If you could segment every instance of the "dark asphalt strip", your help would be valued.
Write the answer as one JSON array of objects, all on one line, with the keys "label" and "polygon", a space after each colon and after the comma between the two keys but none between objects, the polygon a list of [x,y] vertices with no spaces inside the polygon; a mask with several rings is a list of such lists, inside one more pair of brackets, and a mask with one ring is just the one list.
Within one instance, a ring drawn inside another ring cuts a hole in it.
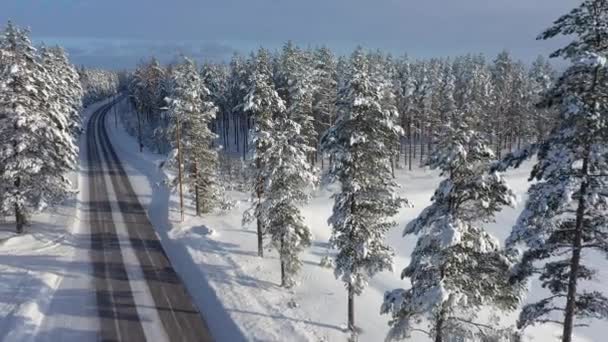
[{"label": "dark asphalt strip", "polygon": [[151,223],[135,192],[107,134],[105,123],[106,111],[101,114],[97,124],[97,133],[100,140],[100,145],[108,166],[110,175],[117,197],[119,206],[127,227],[129,238],[141,267],[165,330],[171,341],[213,341],[206,324],[199,311],[196,307],[181,280],[172,267]]},{"label": "dark asphalt strip", "polygon": [[89,189],[91,236],[91,261],[92,261],[98,311],[101,329],[99,337],[101,341],[145,341],[145,337],[137,311],[123,260],[119,241],[113,221],[110,204],[104,179],[104,172],[98,148],[98,137],[95,130],[99,124],[99,119],[105,115],[109,109],[109,105],[101,108],[91,117],[87,127],[88,131],[87,144],[89,171]]}]

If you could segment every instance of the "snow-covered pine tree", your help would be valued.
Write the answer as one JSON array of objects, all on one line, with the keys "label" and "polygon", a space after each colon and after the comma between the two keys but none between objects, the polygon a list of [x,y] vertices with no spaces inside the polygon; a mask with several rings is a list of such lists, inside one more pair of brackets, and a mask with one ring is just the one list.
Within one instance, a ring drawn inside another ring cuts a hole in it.
[{"label": "snow-covered pine tree", "polygon": [[212,145],[217,135],[211,131],[210,126],[216,114],[216,106],[208,100],[209,92],[203,84],[195,64],[190,58],[184,58],[183,62],[172,68],[172,81],[167,100],[168,106],[168,113],[171,119],[171,123],[167,129],[167,134],[173,137],[177,135],[177,129],[180,130],[180,141],[170,140],[175,149],[180,142],[184,158],[183,165],[186,182],[194,196],[197,215],[210,212],[221,203],[223,196],[217,177],[218,167],[218,160],[217,151]]},{"label": "snow-covered pine tree", "polygon": [[520,61],[515,64],[514,73],[514,90],[511,96],[511,120],[508,125],[510,133],[508,137],[508,146],[510,153],[515,147],[518,151],[522,147],[522,143],[527,143],[533,140],[535,134],[534,127],[530,122],[534,113],[533,108],[535,104],[532,101],[533,95],[530,79],[527,74],[526,66]]},{"label": "snow-covered pine tree", "polygon": [[278,72],[276,76],[277,82],[277,91],[282,96],[288,112],[288,116],[296,122],[300,127],[299,139],[310,147],[308,159],[310,163],[314,163],[314,159],[318,138],[318,134],[315,130],[313,111],[313,72],[310,61],[307,54],[290,41],[284,46],[277,65]]},{"label": "snow-covered pine tree", "polygon": [[405,163],[411,172],[412,168],[413,136],[413,118],[412,114],[414,83],[410,62],[408,56],[403,56],[397,61],[396,72],[394,83],[394,93],[396,97],[397,110],[400,114],[400,124],[408,141],[408,157]]},{"label": "snow-covered pine tree", "polygon": [[486,135],[493,145],[498,120],[493,110],[495,107],[494,94],[496,91],[495,86],[492,80],[492,73],[483,55],[476,56],[467,56],[464,67],[462,83],[458,82],[456,88],[456,94],[458,94],[459,103],[458,108],[462,113],[467,113],[469,120],[469,124],[473,129]]},{"label": "snow-covered pine tree", "polygon": [[443,60],[436,58],[430,60],[429,69],[429,104],[425,116],[424,123],[422,127],[425,133],[426,152],[429,157],[431,155],[434,146],[435,138],[444,123],[441,120],[441,104],[444,99],[442,94],[438,91],[441,89],[442,82]]},{"label": "snow-covered pine tree", "polygon": [[119,80],[116,74],[106,70],[86,69],[83,67],[78,70],[80,78],[81,86],[84,92],[83,101],[84,107],[90,104],[103,99],[116,93],[119,86]]},{"label": "snow-covered pine tree", "polygon": [[509,286],[508,272],[511,264],[501,250],[499,242],[484,229],[484,224],[492,221],[496,212],[500,211],[503,206],[514,204],[514,195],[500,174],[488,172],[495,156],[483,135],[469,127],[467,118],[454,112],[443,127],[434,151],[426,164],[433,169],[439,169],[444,178],[432,198],[432,204],[404,228],[404,235],[415,234],[419,236],[409,264],[402,272],[402,278],[410,278],[411,288],[407,290],[399,289],[387,292],[380,313],[391,315],[391,329],[386,340],[402,340],[410,337],[413,332],[424,332],[436,342],[446,341],[451,336],[470,339],[479,335],[483,337],[496,333],[492,327],[477,320],[477,314],[482,307],[490,306],[503,310],[515,310],[519,301],[518,292]]},{"label": "snow-covered pine tree", "polygon": [[279,253],[281,264],[281,285],[287,287],[292,287],[295,283],[294,277],[302,266],[297,254],[310,245],[311,235],[297,207],[308,200],[307,192],[316,179],[312,165],[317,138],[314,130],[312,112],[312,91],[311,72],[302,52],[290,42],[285,45],[279,61],[277,78],[287,107],[285,111],[277,111],[273,119],[273,124],[270,135],[273,141],[261,155],[265,171],[264,177],[264,190],[265,198],[262,207],[263,212],[260,216],[265,218],[263,225],[271,239],[271,243]]},{"label": "snow-covered pine tree", "polygon": [[155,123],[162,107],[164,107],[164,99],[166,94],[163,94],[162,80],[165,78],[165,71],[156,58],[154,58],[148,63],[143,65],[143,69],[141,75],[141,82],[143,82],[142,102],[143,106],[142,111],[147,122],[151,122]]},{"label": "snow-covered pine tree", "polygon": [[[431,86],[429,68],[429,62],[425,61],[419,61],[411,66],[412,86],[412,90],[410,98],[410,108],[409,106],[412,127],[411,132],[412,144],[414,144],[411,156],[415,158],[417,151],[416,143],[421,146],[425,143],[423,139],[425,119],[429,111],[431,96]],[[422,161],[422,147],[419,154]]]},{"label": "snow-covered pine tree", "polygon": [[328,222],[332,227],[331,245],[338,250],[335,262],[335,275],[345,283],[348,293],[348,328],[355,333],[354,298],[364,290],[370,277],[379,272],[392,269],[393,251],[384,242],[385,234],[396,225],[392,218],[406,201],[396,194],[397,185],[391,177],[392,142],[403,131],[396,122],[398,118],[397,111],[387,109],[381,105],[382,90],[377,87],[378,83],[371,78],[368,61],[362,49],[358,48],[351,57],[348,74],[344,86],[340,91],[340,106],[339,115],[335,124],[322,138],[322,148],[335,159],[328,173],[329,179],[340,182],[341,190],[333,196],[334,202],[333,212]]},{"label": "snow-covered pine tree", "polygon": [[39,210],[64,200],[72,192],[71,183],[65,175],[76,167],[78,150],[70,131],[69,120],[70,113],[61,112],[57,103],[58,96],[52,87],[54,83],[50,73],[39,63],[39,56],[29,40],[28,31],[18,28],[9,22],[0,39],[0,185],[0,209],[5,213],[13,212],[16,218],[16,231],[21,234],[28,214],[34,210]]},{"label": "snow-covered pine tree", "polygon": [[[453,73],[452,61],[448,60],[445,60],[442,67],[441,81],[437,92],[440,99],[439,108],[439,112],[440,122],[443,124],[447,123],[457,110],[455,98],[454,99],[455,93],[456,79]],[[434,137],[435,140],[438,137]]]},{"label": "snow-covered pine tree", "polygon": [[252,62],[254,69],[248,82],[250,88],[244,100],[243,110],[250,113],[253,124],[252,140],[253,157],[251,161],[251,171],[252,207],[244,213],[243,223],[247,224],[256,220],[258,245],[258,255],[263,258],[263,238],[266,228],[263,223],[268,221],[265,216],[264,205],[266,198],[264,191],[265,184],[269,166],[264,159],[265,152],[274,144],[273,129],[273,116],[286,110],[284,102],[279,96],[272,81],[272,72],[268,50],[260,49]]},{"label": "snow-covered pine tree", "polygon": [[239,55],[234,54],[230,64],[230,73],[227,82],[227,106],[229,109],[232,120],[234,144],[239,152],[242,144],[242,159],[245,160],[249,151],[249,131],[243,132],[241,128],[243,121],[250,121],[251,117],[251,113],[244,110],[246,102],[251,86],[252,75],[255,65],[250,65],[255,63],[255,58],[253,57],[249,60],[245,60]]},{"label": "snow-covered pine tree", "polygon": [[[218,108],[218,113],[215,121],[214,132],[222,137],[226,141],[228,135],[229,123],[229,116],[230,112],[227,101],[228,73],[228,68],[224,65],[205,64],[201,70],[201,76],[203,84],[209,91],[209,98]],[[224,146],[226,146],[227,142],[224,142]]]},{"label": "snow-covered pine tree", "polygon": [[[302,127],[298,122],[298,111],[288,111],[279,111],[273,121],[272,133],[273,143],[262,153],[261,157],[265,166],[264,183],[264,200],[262,207],[264,221],[265,233],[270,236],[272,246],[278,251],[281,265],[281,286],[289,288],[295,284],[295,278],[301,267],[302,263],[298,255],[303,249],[310,246],[311,240],[311,234],[300,212],[299,206],[307,202],[309,198],[308,192],[317,181],[311,164],[308,157],[314,151],[300,135]],[[291,105],[296,106],[296,102]]]},{"label": "snow-covered pine tree", "polygon": [[535,134],[534,138],[535,142],[542,141],[547,135],[555,124],[557,117],[556,111],[550,108],[540,108],[535,105],[540,103],[543,97],[546,96],[552,87],[557,77],[553,68],[546,58],[539,56],[532,64],[528,75],[530,86],[529,93],[531,104],[529,125],[534,128]]},{"label": "snow-covered pine tree", "polygon": [[585,264],[585,251],[595,250],[604,255],[608,250],[608,114],[606,56],[608,48],[608,0],[586,0],[578,7],[555,21],[553,26],[540,35],[538,39],[546,39],[561,35],[575,34],[576,38],[567,46],[553,53],[552,57],[565,57],[576,62],[560,78],[546,99],[545,105],[560,107],[561,112],[558,124],[540,146],[537,156],[538,160],[534,167],[530,179],[536,181],[528,191],[529,197],[525,207],[507,242],[509,246],[515,248],[522,243],[527,247],[514,271],[514,279],[523,280],[537,273],[543,286],[550,291],[550,296],[524,307],[518,322],[519,328],[541,323],[556,323],[563,326],[562,342],[571,342],[576,319],[608,319],[608,298],[602,292],[580,289],[581,281],[594,279],[596,271]]},{"label": "snow-covered pine tree", "polygon": [[492,80],[495,90],[493,93],[493,107],[491,120],[492,126],[489,132],[495,145],[495,150],[499,157],[500,157],[506,141],[512,133],[510,124],[513,120],[512,116],[513,112],[513,108],[512,95],[516,89],[514,80],[515,76],[515,63],[508,51],[502,51],[495,59],[491,69],[492,73]]},{"label": "snow-covered pine tree", "polygon": [[80,114],[82,105],[83,91],[76,68],[70,63],[63,49],[58,47],[43,48],[42,53],[42,63],[46,70],[51,74],[51,78],[53,82],[52,86],[57,97],[56,102],[60,107],[56,109],[62,113],[67,113],[70,119],[69,125],[73,135],[78,136],[82,131],[82,124]]},{"label": "snow-covered pine tree", "polygon": [[168,142],[174,138],[165,131],[163,124],[168,124],[170,120],[163,116],[162,109],[166,107],[165,99],[169,93],[167,87],[171,86],[171,78],[167,76],[166,71],[154,57],[150,62],[140,64],[137,68],[133,75],[130,86],[131,93],[137,119],[137,129],[140,140],[140,150],[145,145],[159,152],[165,152]]},{"label": "snow-covered pine tree", "polygon": [[[337,82],[336,60],[330,49],[323,47],[316,50],[314,54],[313,89],[313,114],[315,125],[315,129],[318,134],[319,139],[334,123],[336,116]],[[321,168],[323,168],[323,156],[321,156]]]}]

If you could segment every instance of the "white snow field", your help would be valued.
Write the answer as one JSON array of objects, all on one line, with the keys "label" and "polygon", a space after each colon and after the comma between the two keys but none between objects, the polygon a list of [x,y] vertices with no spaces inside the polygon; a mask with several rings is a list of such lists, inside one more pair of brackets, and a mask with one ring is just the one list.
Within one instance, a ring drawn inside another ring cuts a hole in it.
[{"label": "white snow field", "polygon": [[[347,301],[346,291],[342,282],[336,280],[332,270],[319,265],[327,250],[330,228],[327,223],[333,204],[330,190],[318,190],[309,204],[302,209],[313,235],[313,246],[301,255],[304,262],[299,285],[290,291],[280,287],[279,261],[274,251],[265,252],[265,259],[258,258],[255,227],[243,228],[241,222],[243,211],[248,208],[248,193],[230,192],[233,199],[238,200],[236,208],[226,213],[195,217],[191,200],[186,199],[186,217],[184,222],[179,222],[179,198],[177,193],[169,191],[164,184],[169,175],[158,167],[166,157],[146,151],[140,154],[135,137],[130,137],[121,126],[116,127],[113,119],[108,117],[109,134],[137,192],[174,266],[195,299],[217,341],[346,341],[349,335],[345,334]],[[374,276],[364,294],[356,299],[356,324],[363,329],[358,341],[369,342],[384,341],[388,328],[388,316],[381,316],[379,312],[385,291],[400,287],[409,287],[409,283],[399,278],[401,271],[407,264],[415,242],[414,237],[402,238],[402,228],[427,205],[439,181],[438,173],[420,168],[410,172],[398,169],[398,181],[402,186],[402,194],[414,203],[415,208],[403,208],[397,218],[400,226],[388,235],[388,241],[396,252],[394,273],[387,272]],[[520,168],[507,174],[508,182],[518,195],[518,208],[507,208],[497,216],[497,222],[488,229],[503,241],[508,235],[523,205],[528,184],[527,180],[532,164],[529,162]],[[589,328],[577,328],[574,340],[579,342],[606,341],[607,322],[594,321]],[[558,326],[545,325],[526,330],[525,341],[558,341],[561,330]],[[606,292],[608,288],[608,270],[600,270],[601,281],[596,284]],[[535,300],[542,297],[542,289],[532,283],[533,290],[528,299]],[[428,341],[424,335],[415,334],[411,341]],[[597,267],[605,265],[605,260],[597,258]],[[517,314],[504,319],[513,322]]]}]

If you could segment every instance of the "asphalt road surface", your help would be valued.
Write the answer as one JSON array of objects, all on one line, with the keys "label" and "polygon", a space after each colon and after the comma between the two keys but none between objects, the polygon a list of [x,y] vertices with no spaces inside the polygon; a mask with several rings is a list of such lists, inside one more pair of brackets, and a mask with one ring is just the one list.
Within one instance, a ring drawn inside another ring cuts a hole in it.
[{"label": "asphalt road surface", "polygon": [[87,215],[81,221],[88,226],[80,241],[81,258],[91,260],[73,260],[72,273],[77,268],[82,276],[66,276],[53,297],[39,333],[35,339],[39,341],[123,341],[127,342],[148,341],[213,341],[205,322],[181,280],[172,267],[151,223],[134,190],[105,130],[105,117],[111,108],[110,104],[102,107],[92,115],[87,125],[86,146],[86,184],[80,184],[85,187]]}]

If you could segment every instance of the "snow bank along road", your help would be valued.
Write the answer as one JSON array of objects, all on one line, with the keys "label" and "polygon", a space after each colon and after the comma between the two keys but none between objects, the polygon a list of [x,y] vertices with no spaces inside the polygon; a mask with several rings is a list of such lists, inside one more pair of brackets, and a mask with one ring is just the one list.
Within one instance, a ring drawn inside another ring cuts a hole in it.
[{"label": "snow bank along road", "polygon": [[[152,225],[149,220],[107,135],[104,118],[113,104],[108,104],[93,113],[87,125],[86,158],[88,184],[82,184],[88,187],[88,214],[86,219],[90,229],[90,240],[91,280],[89,286],[94,292],[97,319],[95,340],[110,341],[213,341],[205,322],[170,263]],[[70,324],[70,320],[53,317],[52,313],[46,317],[42,330],[57,329],[68,329],[60,326]],[[54,339],[72,340],[74,336],[58,336],[54,334]],[[64,279],[67,284],[71,281]]]}]

